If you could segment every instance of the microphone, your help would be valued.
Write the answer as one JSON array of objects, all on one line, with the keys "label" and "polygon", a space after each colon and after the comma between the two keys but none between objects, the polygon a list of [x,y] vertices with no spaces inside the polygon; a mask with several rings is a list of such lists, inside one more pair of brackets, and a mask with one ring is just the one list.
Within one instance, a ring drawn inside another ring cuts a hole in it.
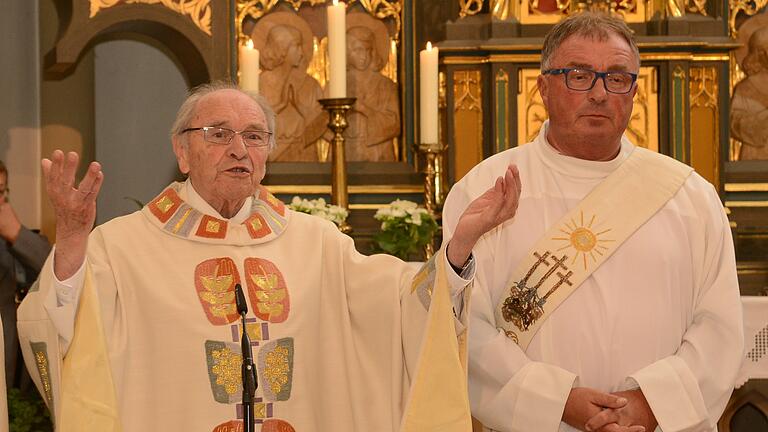
[{"label": "microphone", "polygon": [[236,306],[238,314],[243,315],[247,314],[248,308],[244,293],[240,283],[235,284],[236,302]]},{"label": "microphone", "polygon": [[251,344],[246,328],[246,317],[248,310],[246,299],[241,285],[238,282],[235,286],[235,297],[237,312],[241,315],[242,331],[241,337],[242,363],[241,369],[243,388],[243,395],[242,399],[243,407],[243,432],[255,432],[255,420],[253,403],[258,383],[256,376],[256,372],[252,357]]}]

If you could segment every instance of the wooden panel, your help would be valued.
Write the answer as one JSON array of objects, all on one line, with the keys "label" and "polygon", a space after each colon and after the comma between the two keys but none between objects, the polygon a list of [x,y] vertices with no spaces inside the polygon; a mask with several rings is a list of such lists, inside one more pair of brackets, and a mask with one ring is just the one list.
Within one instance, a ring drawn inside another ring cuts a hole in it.
[{"label": "wooden panel", "polygon": [[453,72],[454,94],[454,161],[454,174],[457,181],[461,178],[473,167],[483,159],[483,119],[481,70],[461,70]]}]

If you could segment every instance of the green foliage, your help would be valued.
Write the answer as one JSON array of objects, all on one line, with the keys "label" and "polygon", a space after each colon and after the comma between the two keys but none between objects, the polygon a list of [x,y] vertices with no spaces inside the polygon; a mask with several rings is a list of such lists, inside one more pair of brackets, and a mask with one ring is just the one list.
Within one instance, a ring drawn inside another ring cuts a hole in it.
[{"label": "green foliage", "polygon": [[435,220],[425,209],[417,207],[413,202],[401,200],[395,200],[387,207],[379,210],[374,217],[382,222],[381,231],[374,235],[374,251],[390,254],[404,260],[409,260],[412,255],[420,253],[433,238],[438,226]]},{"label": "green foliage", "polygon": [[23,392],[16,388],[8,388],[8,399],[9,423],[11,432],[51,432],[53,428],[49,412],[42,399],[37,392],[28,394]]}]

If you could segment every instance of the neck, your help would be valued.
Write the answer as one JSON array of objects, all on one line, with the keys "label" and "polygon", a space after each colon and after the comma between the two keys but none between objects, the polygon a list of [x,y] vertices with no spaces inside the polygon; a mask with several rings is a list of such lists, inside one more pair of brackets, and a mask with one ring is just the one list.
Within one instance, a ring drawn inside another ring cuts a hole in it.
[{"label": "neck", "polygon": [[546,136],[549,144],[561,154],[567,156],[585,160],[596,161],[606,161],[613,160],[619,153],[621,146],[621,137],[614,139],[607,140],[608,144],[598,144],[594,141],[575,137],[559,137],[549,129]]},{"label": "neck", "polygon": [[223,200],[220,202],[213,202],[206,199],[209,205],[211,205],[223,218],[229,219],[235,216],[239,212],[243,205],[245,201],[244,199],[237,201],[233,201]]}]

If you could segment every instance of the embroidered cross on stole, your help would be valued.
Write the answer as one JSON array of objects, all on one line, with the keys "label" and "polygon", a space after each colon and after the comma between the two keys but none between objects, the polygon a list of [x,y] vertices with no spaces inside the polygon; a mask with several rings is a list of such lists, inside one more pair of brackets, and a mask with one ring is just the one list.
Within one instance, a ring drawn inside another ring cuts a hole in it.
[{"label": "embroidered cross on stole", "polygon": [[597,186],[575,207],[545,233],[518,266],[508,284],[508,290],[496,306],[495,314],[497,326],[525,351],[542,324],[557,307],[572,293],[636,231],[675,195],[692,171],[692,168],[673,159],[645,149],[637,147],[619,167]]}]

